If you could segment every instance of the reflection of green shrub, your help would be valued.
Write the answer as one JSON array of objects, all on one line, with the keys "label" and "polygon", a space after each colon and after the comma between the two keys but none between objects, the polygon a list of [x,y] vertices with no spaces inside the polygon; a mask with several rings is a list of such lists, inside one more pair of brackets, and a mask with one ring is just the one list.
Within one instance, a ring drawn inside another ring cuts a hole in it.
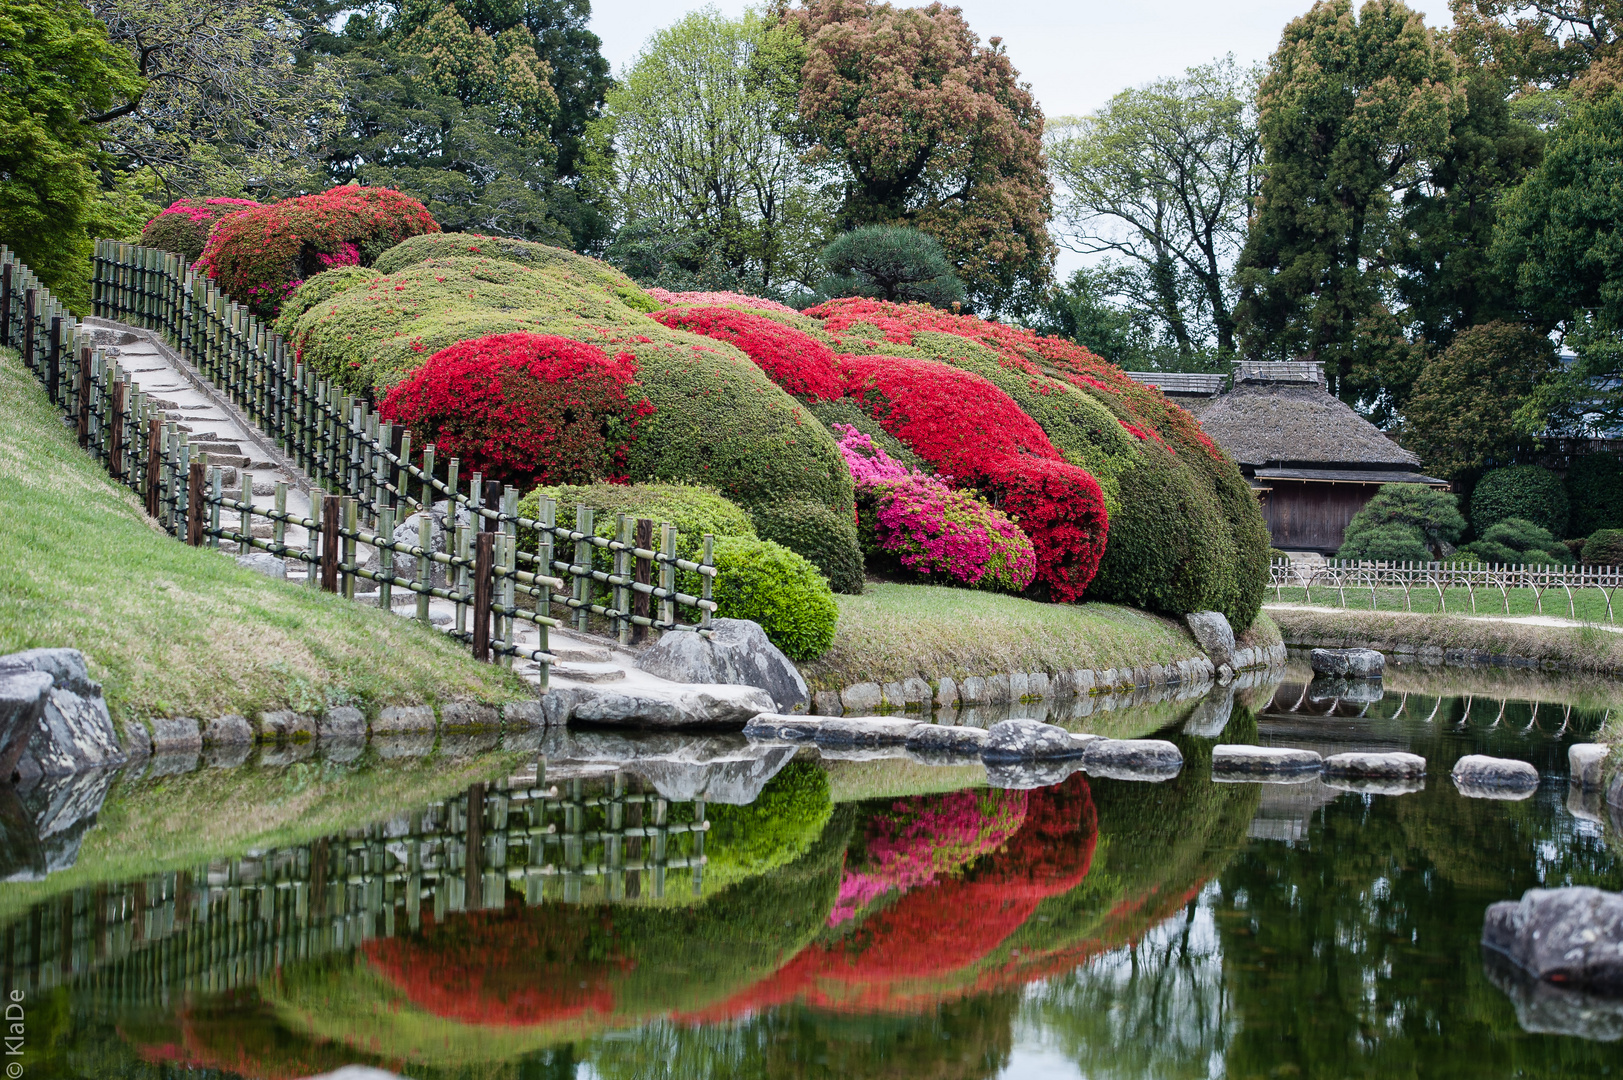
[{"label": "reflection of green shrub", "polygon": [[1572,463],[1565,480],[1571,511],[1569,530],[1571,535],[1586,536],[1600,529],[1612,530],[1623,528],[1623,460],[1605,453],[1579,456]]},{"label": "reflection of green shrub", "polygon": [[1570,553],[1566,546],[1553,538],[1547,530],[1524,519],[1509,518],[1489,528],[1480,540],[1465,546],[1468,550],[1479,556],[1484,562],[1510,564],[1528,563],[1543,564],[1563,564],[1570,561]]},{"label": "reflection of green shrub", "polygon": [[713,886],[738,878],[771,872],[799,858],[822,833],[833,811],[828,775],[816,762],[792,761],[767,783],[757,799],[744,807],[712,803],[706,808],[710,829],[706,839],[707,879]]},{"label": "reflection of green shrub", "polygon": [[762,626],[771,642],[793,660],[811,660],[823,654],[832,642],[839,613],[828,582],[809,561],[776,542],[729,537],[715,544],[715,558],[718,571],[714,592],[718,616],[753,620]]},{"label": "reflection of green shrub", "polygon": [[1567,493],[1560,480],[1547,470],[1535,465],[1517,465],[1490,471],[1480,480],[1471,496],[1470,505],[1472,524],[1477,535],[1482,537],[1494,525],[1509,518],[1521,518],[1545,529],[1555,537],[1562,537],[1566,534],[1569,512]]},{"label": "reflection of green shrub", "polygon": [[1594,532],[1584,544],[1581,556],[1584,563],[1614,566],[1623,565],[1623,530],[1613,529],[1602,529]]}]

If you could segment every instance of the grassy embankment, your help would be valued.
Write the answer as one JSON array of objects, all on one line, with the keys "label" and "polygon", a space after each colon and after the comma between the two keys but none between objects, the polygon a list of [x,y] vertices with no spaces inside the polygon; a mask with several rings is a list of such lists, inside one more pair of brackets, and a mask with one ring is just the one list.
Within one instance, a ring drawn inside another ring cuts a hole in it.
[{"label": "grassy embankment", "polygon": [[132,492],[112,481],[96,461],[80,450],[39,386],[12,351],[0,356],[0,526],[0,654],[49,645],[83,650],[118,722],[157,716],[211,717],[287,708],[316,712],[327,705],[353,704],[370,712],[385,705],[470,699],[495,703],[533,694],[533,689],[504,668],[479,663],[441,633],[363,605],[240,569],[225,555],[180,544],[154,527]]},{"label": "grassy embankment", "polygon": [[[841,614],[833,645],[823,657],[801,667],[813,689],[837,689],[863,681],[898,681],[915,675],[930,680],[1021,671],[1126,668],[1155,663],[1164,664],[1203,655],[1192,637],[1179,621],[1105,603],[1049,604],[997,593],[936,586],[871,583],[861,596],[836,595]],[[1244,636],[1244,645],[1267,645],[1280,641],[1272,622],[1263,614]]]}]

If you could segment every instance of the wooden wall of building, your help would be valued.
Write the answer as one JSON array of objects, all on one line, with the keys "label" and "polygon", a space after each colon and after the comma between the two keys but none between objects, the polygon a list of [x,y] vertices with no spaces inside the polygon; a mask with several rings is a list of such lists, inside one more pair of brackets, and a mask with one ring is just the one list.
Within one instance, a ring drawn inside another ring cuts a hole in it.
[{"label": "wooden wall of building", "polygon": [[1336,483],[1271,480],[1272,488],[1263,498],[1262,509],[1271,534],[1273,547],[1288,550],[1314,550],[1332,554],[1341,546],[1346,527],[1352,518],[1380,488],[1375,484]]}]

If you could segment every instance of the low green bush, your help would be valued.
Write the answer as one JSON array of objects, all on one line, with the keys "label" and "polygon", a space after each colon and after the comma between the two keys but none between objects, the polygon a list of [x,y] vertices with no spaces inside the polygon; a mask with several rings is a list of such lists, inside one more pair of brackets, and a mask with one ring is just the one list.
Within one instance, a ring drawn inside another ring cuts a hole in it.
[{"label": "low green bush", "polygon": [[1421,484],[1386,484],[1363,506],[1348,524],[1344,538],[1344,542],[1355,542],[1359,534],[1371,529],[1392,525],[1401,525],[1413,530],[1427,549],[1440,549],[1443,545],[1457,542],[1465,528],[1465,520],[1459,511],[1456,498],[1450,493]]},{"label": "low green bush", "polygon": [[1608,453],[1583,455],[1575,458],[1567,473],[1566,485],[1571,513],[1569,534],[1587,537],[1599,530],[1623,529],[1623,460]]},{"label": "low green bush", "polygon": [[1511,518],[1517,518],[1533,523],[1557,537],[1565,536],[1568,523],[1569,507],[1567,492],[1561,481],[1548,470],[1534,465],[1516,465],[1489,471],[1477,484],[1471,496],[1470,507],[1473,530],[1483,539],[1494,525]]},{"label": "low green bush", "polygon": [[1178,457],[1210,483],[1235,553],[1228,577],[1230,591],[1225,599],[1212,609],[1222,611],[1233,626],[1250,626],[1256,619],[1271,581],[1270,549],[1271,537],[1255,493],[1234,462],[1226,457],[1214,458],[1196,448],[1186,448]]},{"label": "low green bush", "polygon": [[633,310],[649,313],[667,306],[645,293],[630,277],[609,264],[566,249],[510,237],[495,237],[466,233],[437,233],[411,238],[390,248],[379,256],[373,265],[379,273],[393,274],[407,267],[430,259],[447,257],[482,256],[539,267],[557,268],[601,286]]},{"label": "low green bush", "polygon": [[1601,529],[1592,533],[1585,542],[1581,552],[1582,563],[1611,566],[1623,565],[1623,529]]},{"label": "low green bush", "polygon": [[1517,564],[1521,563],[1564,564],[1571,561],[1571,555],[1566,546],[1554,538],[1548,530],[1528,520],[1510,517],[1489,528],[1481,538],[1465,547],[1488,563]]},{"label": "low green bush", "polygon": [[1134,467],[1120,476],[1120,510],[1111,517],[1104,556],[1088,591],[1089,596],[1176,615],[1199,610],[1225,610],[1233,600],[1236,552],[1222,510],[1212,492],[1162,447],[1145,448]]},{"label": "low green bush", "polygon": [[833,640],[839,613],[828,582],[811,562],[776,542],[739,537],[720,539],[714,546],[718,572],[714,592],[719,617],[749,619],[761,625],[771,642],[795,661],[813,660],[826,651]]},{"label": "low green bush", "polygon": [[1390,521],[1367,526],[1355,531],[1350,526],[1337,555],[1338,559],[1397,562],[1429,562],[1434,558],[1419,528],[1403,522]]},{"label": "low green bush", "polygon": [[852,515],[840,514],[828,507],[804,500],[784,499],[755,504],[750,511],[758,535],[763,539],[775,541],[807,558],[827,577],[834,592],[861,594],[865,577],[864,557],[858,542],[856,525]]},{"label": "low green bush", "polygon": [[607,538],[615,536],[617,514],[623,513],[630,519],[647,518],[655,523],[654,545],[659,545],[659,524],[667,522],[677,527],[677,552],[681,557],[697,561],[702,552],[703,534],[755,538],[757,534],[747,513],[712,489],[697,485],[669,484],[620,484],[597,483],[589,485],[566,485],[538,488],[519,499],[519,515],[532,519],[538,516],[541,496],[554,498],[558,524],[573,526],[578,506],[586,505],[594,510],[594,534]]}]

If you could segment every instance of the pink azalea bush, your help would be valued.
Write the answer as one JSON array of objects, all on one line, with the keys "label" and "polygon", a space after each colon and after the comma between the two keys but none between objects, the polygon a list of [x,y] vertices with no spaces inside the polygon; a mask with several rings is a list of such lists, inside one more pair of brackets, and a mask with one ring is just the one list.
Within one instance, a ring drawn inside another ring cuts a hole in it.
[{"label": "pink azalea bush", "polygon": [[775,301],[734,292],[718,291],[675,292],[655,287],[650,287],[642,290],[655,299],[671,307],[737,305],[765,311],[773,311],[793,315],[801,314],[795,309]]},{"label": "pink azalea bush", "polygon": [[836,424],[832,426],[856,487],[859,516],[866,514],[864,537],[871,531],[873,547],[896,558],[904,568],[924,576],[942,576],[967,586],[1021,590],[1031,584],[1037,571],[1034,544],[1015,521],[971,493],[949,487],[942,479],[909,469],[894,460],[852,425]]},{"label": "pink azalea bush", "polygon": [[942,877],[954,875],[983,855],[999,850],[1026,820],[1027,792],[1018,790],[988,789],[911,797],[897,801],[887,810],[872,815],[866,826],[862,856],[847,867],[827,925],[839,926],[894,893],[898,895]]}]

